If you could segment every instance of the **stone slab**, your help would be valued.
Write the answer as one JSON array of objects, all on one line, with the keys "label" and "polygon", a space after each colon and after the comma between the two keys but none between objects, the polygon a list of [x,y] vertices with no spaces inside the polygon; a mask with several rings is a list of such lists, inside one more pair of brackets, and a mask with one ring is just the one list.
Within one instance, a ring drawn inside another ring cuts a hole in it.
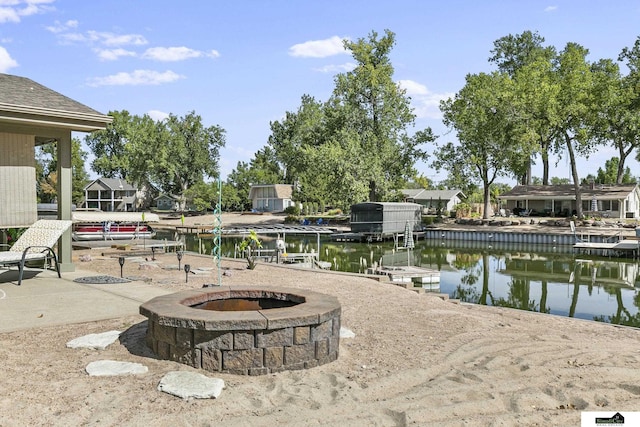
[{"label": "stone slab", "polygon": [[182,371],[170,371],[160,381],[158,385],[158,390],[185,399],[195,398],[202,399],[215,398],[219,397],[222,391],[225,387],[225,382],[221,379],[208,377],[198,373]]},{"label": "stone slab", "polygon": [[108,360],[101,360],[99,361],[95,361],[88,364],[85,369],[90,376],[114,376],[136,374],[143,374],[148,372],[148,368],[141,364],[137,363]]},{"label": "stone slab", "polygon": [[112,331],[85,335],[71,340],[65,345],[69,348],[87,348],[103,350],[118,339],[122,331]]},{"label": "stone slab", "polygon": [[344,327],[341,327],[340,330],[340,338],[353,338],[355,337],[355,333],[348,329]]}]

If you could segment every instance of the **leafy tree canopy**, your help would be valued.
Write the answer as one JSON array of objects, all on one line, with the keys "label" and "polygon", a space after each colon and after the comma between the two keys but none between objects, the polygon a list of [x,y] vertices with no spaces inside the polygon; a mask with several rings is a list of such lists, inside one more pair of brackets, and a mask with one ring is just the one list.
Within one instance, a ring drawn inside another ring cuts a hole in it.
[{"label": "leafy tree canopy", "polygon": [[141,116],[131,116],[126,110],[118,112],[111,112],[114,121],[104,130],[94,132],[87,136],[86,142],[96,156],[91,166],[95,172],[106,177],[125,179],[139,187],[153,187],[162,192],[182,197],[183,210],[186,199],[183,194],[191,187],[202,182],[206,179],[218,176],[219,150],[225,143],[225,130],[218,126],[205,127],[200,116],[192,112],[182,117],[171,114],[166,120],[154,121],[147,115]]},{"label": "leafy tree canopy", "polygon": [[[57,201],[57,143],[51,143],[37,147],[36,152],[37,191],[38,200],[43,203],[53,203]],[[89,181],[89,175],[85,168],[85,166],[88,154],[82,148],[80,139],[72,138],[71,144],[72,176],[72,202],[79,206],[84,202],[84,188]]]},{"label": "leafy tree canopy", "polygon": [[322,103],[307,95],[302,96],[301,104],[296,112],[287,112],[283,120],[272,122],[269,144],[273,149],[278,163],[283,166],[285,182],[296,185],[297,200],[321,203],[325,202],[337,207],[348,208],[352,204],[364,201],[388,200],[394,198],[397,190],[415,175],[415,162],[428,156],[421,146],[434,140],[431,129],[420,130],[409,136],[409,129],[414,126],[415,116],[405,91],[393,79],[394,70],[390,60],[390,53],[395,43],[395,34],[387,30],[381,38],[376,32],[371,32],[368,37],[352,41],[344,40],[344,46],[352,55],[357,64],[353,70],[336,76],[333,93],[327,103]]},{"label": "leafy tree canopy", "polygon": [[637,179],[632,176],[630,168],[626,167],[622,176],[622,179],[618,182],[619,159],[616,156],[605,162],[604,169],[599,167],[595,179],[595,183],[606,184],[614,184],[618,183],[623,184],[630,184],[637,183]]}]

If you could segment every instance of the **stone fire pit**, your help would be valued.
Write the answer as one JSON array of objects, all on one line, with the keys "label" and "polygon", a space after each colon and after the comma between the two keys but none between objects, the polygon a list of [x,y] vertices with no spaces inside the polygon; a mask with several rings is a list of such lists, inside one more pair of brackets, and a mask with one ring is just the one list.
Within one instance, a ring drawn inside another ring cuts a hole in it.
[{"label": "stone fire pit", "polygon": [[148,318],[147,343],[159,358],[176,361],[209,371],[249,375],[258,375],[282,371],[310,368],[336,360],[338,356],[341,308],[338,300],[334,297],[310,291],[278,287],[240,286],[228,287],[223,286],[186,291],[155,298],[140,306],[140,313]]}]

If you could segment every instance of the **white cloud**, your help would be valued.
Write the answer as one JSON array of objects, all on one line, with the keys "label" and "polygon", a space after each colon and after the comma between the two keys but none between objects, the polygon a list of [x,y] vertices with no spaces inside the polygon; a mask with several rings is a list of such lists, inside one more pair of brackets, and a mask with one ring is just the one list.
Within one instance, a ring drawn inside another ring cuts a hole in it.
[{"label": "white cloud", "polygon": [[144,36],[136,34],[115,34],[107,32],[88,31],[88,35],[94,40],[97,40],[101,43],[107,46],[137,45],[144,45],[148,43]]},{"label": "white cloud", "polygon": [[442,116],[441,112],[439,108],[441,100],[445,100],[454,96],[456,94],[448,93],[439,94],[429,91],[427,87],[417,82],[410,80],[399,80],[398,83],[402,89],[405,89],[406,93],[411,99],[414,112],[418,118],[440,119]]},{"label": "white cloud", "polygon": [[308,41],[300,44],[296,44],[289,48],[289,55],[295,57],[305,57],[322,58],[340,54],[344,54],[348,52],[343,47],[343,39],[337,36],[334,36],[330,38],[322,40]]},{"label": "white cloud", "polygon": [[45,29],[55,34],[67,31],[71,30],[69,29],[77,28],[78,24],[78,20],[69,20],[63,23],[56,21],[54,23],[54,25],[45,27]]},{"label": "white cloud", "polygon": [[551,12],[557,10],[558,7],[556,6],[547,6],[544,10],[544,12]]},{"label": "white cloud", "polygon": [[0,23],[13,22],[20,22],[20,18],[18,14],[14,9],[10,8],[0,7]]},{"label": "white cloud", "polygon": [[169,117],[169,113],[164,112],[157,110],[151,110],[147,113],[153,120],[157,121],[161,121],[166,119]]},{"label": "white cloud", "polygon": [[143,58],[157,61],[168,62],[180,61],[192,58],[197,58],[203,56],[203,52],[191,49],[183,46],[184,47],[156,47],[147,49],[142,56]]},{"label": "white cloud", "polygon": [[105,61],[113,61],[126,56],[133,57],[137,56],[135,52],[126,50],[124,49],[118,48],[116,49],[96,49],[94,50],[97,54],[100,60]]},{"label": "white cloud", "polygon": [[147,49],[142,56],[143,58],[163,62],[171,62],[180,61],[193,58],[197,58],[207,56],[207,57],[216,58],[220,56],[219,52],[215,50],[212,50],[208,52],[204,52],[181,46],[183,47],[156,47]]},{"label": "white cloud", "polygon": [[111,47],[127,45],[133,45],[138,46],[148,44],[148,42],[144,36],[137,34],[115,34],[108,32],[88,31],[85,33],[75,33],[71,32],[67,33],[59,33],[59,37],[63,42],[92,44],[96,43]]},{"label": "white cloud", "polygon": [[343,64],[332,64],[317,68],[314,68],[314,70],[324,73],[336,73],[347,72],[351,71],[357,67],[355,63],[348,62]]},{"label": "white cloud", "polygon": [[51,6],[47,5],[56,0],[0,0],[0,23],[11,22],[20,22],[22,17],[24,17],[40,13],[44,13],[55,9]]},{"label": "white cloud", "polygon": [[4,73],[11,68],[17,67],[18,65],[17,61],[15,61],[4,47],[0,46],[0,72]]},{"label": "white cloud", "polygon": [[144,85],[157,85],[174,82],[174,81],[185,78],[185,77],[169,70],[161,73],[153,70],[136,70],[131,73],[123,72],[104,77],[99,77],[88,80],[88,86],[114,86],[129,85],[133,86]]}]

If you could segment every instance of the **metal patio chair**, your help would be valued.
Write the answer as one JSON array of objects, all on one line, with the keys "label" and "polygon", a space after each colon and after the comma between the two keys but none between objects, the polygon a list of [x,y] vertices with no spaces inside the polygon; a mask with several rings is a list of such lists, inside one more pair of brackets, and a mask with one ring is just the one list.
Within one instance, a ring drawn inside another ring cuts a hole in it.
[{"label": "metal patio chair", "polygon": [[72,220],[38,220],[24,232],[12,246],[6,251],[0,252],[0,265],[5,266],[18,265],[19,271],[18,285],[21,285],[24,272],[25,263],[31,261],[43,261],[45,270],[49,260],[53,260],[58,276],[61,277],[58,260],[53,248],[64,232],[72,226]]}]

